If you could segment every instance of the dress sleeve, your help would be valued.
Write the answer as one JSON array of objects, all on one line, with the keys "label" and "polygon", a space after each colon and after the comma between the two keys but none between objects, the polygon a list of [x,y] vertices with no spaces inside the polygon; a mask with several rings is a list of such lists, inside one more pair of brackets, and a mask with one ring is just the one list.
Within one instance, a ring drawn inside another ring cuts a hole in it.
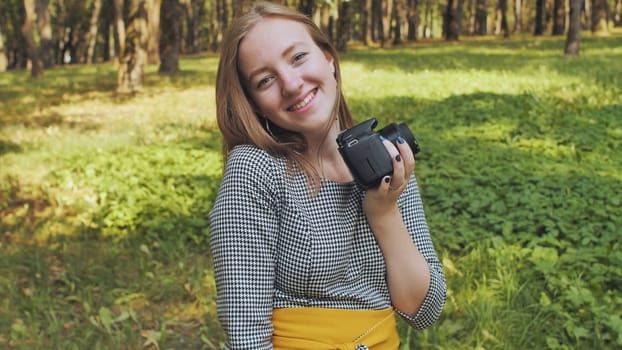
[{"label": "dress sleeve", "polygon": [[446,282],[441,263],[437,257],[424,214],[423,206],[416,179],[412,174],[408,187],[400,199],[400,209],[406,225],[411,237],[419,250],[429,264],[431,281],[427,294],[418,312],[414,316],[397,311],[412,327],[419,329],[423,329],[432,325],[440,316],[446,300]]},{"label": "dress sleeve", "polygon": [[271,349],[273,295],[276,233],[278,229],[278,194],[275,189],[278,177],[275,159],[264,152],[251,146],[238,146],[230,152],[216,201],[210,213],[210,247],[214,265],[214,272],[217,291],[217,307],[219,320],[227,336],[226,349]]}]

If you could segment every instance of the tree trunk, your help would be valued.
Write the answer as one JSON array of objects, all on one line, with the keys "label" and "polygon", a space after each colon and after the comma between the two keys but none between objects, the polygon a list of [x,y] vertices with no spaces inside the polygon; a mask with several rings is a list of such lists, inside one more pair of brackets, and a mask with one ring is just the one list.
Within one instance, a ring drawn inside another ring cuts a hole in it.
[{"label": "tree trunk", "polygon": [[378,12],[380,7],[379,0],[361,0],[365,2],[364,9],[365,14],[364,17],[367,29],[365,29],[367,34],[366,45],[369,45],[376,42],[379,38],[377,32],[378,22],[380,21],[380,17]]},{"label": "tree trunk", "polygon": [[52,36],[52,27],[50,22],[49,7],[49,0],[36,0],[36,8],[37,26],[39,34],[39,51],[41,60],[44,68],[52,68],[54,64],[53,59]]},{"label": "tree trunk", "polygon": [[426,0],[425,21],[423,28],[423,38],[432,38],[435,36],[434,33],[435,23],[434,19],[436,18],[435,11],[436,6],[433,4],[432,0]]},{"label": "tree trunk", "polygon": [[226,32],[226,31],[228,27],[228,21],[229,13],[226,0],[216,0],[217,12],[217,18],[219,25],[219,36],[218,34],[219,39],[218,44],[222,38],[222,33]]},{"label": "tree trunk", "polygon": [[324,3],[321,5],[320,12],[320,29],[332,40],[333,34],[332,36],[331,29],[331,8],[329,4]]},{"label": "tree trunk", "polygon": [[546,0],[537,0],[536,3],[535,27],[534,32],[534,36],[539,36],[544,34],[546,26],[545,25],[546,2]]},{"label": "tree trunk", "polygon": [[583,15],[582,20],[582,29],[585,30],[591,30],[592,27],[591,0],[583,0],[582,15]]},{"label": "tree trunk", "polygon": [[614,14],[614,26],[617,27],[622,27],[622,0],[616,0]]},{"label": "tree trunk", "polygon": [[202,18],[204,14],[203,8],[205,4],[205,0],[187,0],[185,4],[186,14],[186,45],[185,50],[189,53],[197,53],[201,51],[200,37]]},{"label": "tree trunk", "polygon": [[5,46],[4,41],[4,36],[2,31],[2,27],[0,25],[0,72],[5,72],[8,66],[8,60]]},{"label": "tree trunk", "polygon": [[497,23],[495,33],[498,34],[502,34],[504,38],[508,38],[510,35],[508,23],[507,18],[507,0],[498,0],[497,11],[496,10],[497,16]]},{"label": "tree trunk", "polygon": [[381,10],[380,8],[381,22],[381,47],[385,48],[391,46],[390,36],[391,30],[391,21],[393,10],[393,0],[381,0],[380,4]]},{"label": "tree trunk", "polygon": [[514,12],[514,20],[515,18],[514,27],[514,33],[521,33],[524,31],[523,20],[523,6],[524,0],[514,0],[514,4],[513,8]]},{"label": "tree trunk", "polygon": [[68,48],[70,53],[70,64],[78,63],[80,60],[80,55],[78,54],[78,50],[81,46],[80,45],[80,38],[81,34],[79,26],[75,25],[77,26],[72,27],[70,33],[69,37],[70,43]]},{"label": "tree trunk", "polygon": [[148,0],[148,17],[149,37],[147,49],[147,60],[148,64],[158,64],[160,60],[159,52],[160,30],[160,22],[161,4],[162,0]]},{"label": "tree trunk", "polygon": [[102,44],[102,58],[103,62],[107,62],[110,60],[111,56],[110,34],[110,31],[111,27],[108,22],[105,22],[102,26],[102,28],[101,35],[103,39]]},{"label": "tree trunk", "polygon": [[407,12],[408,20],[408,24],[407,41],[416,41],[418,36],[418,28],[420,21],[420,17],[419,0],[408,0],[408,14]]},{"label": "tree trunk", "polygon": [[361,25],[360,23],[361,31],[361,36],[363,44],[367,47],[372,41],[372,0],[363,0],[363,7],[361,15]]},{"label": "tree trunk", "polygon": [[604,36],[609,35],[608,26],[608,5],[607,0],[592,0],[592,26],[591,30],[594,35]]},{"label": "tree trunk", "polygon": [[486,35],[488,31],[488,27],[487,20],[488,22],[487,12],[487,8],[486,0],[476,0],[475,18],[474,29],[474,33],[478,35]]},{"label": "tree trunk", "polygon": [[400,44],[405,41],[406,35],[408,32],[407,5],[406,0],[395,0],[394,4],[395,20],[395,29],[394,33],[393,44]]},{"label": "tree trunk", "polygon": [[582,0],[570,0],[570,13],[569,28],[566,41],[564,50],[565,56],[570,57],[579,57],[580,43],[581,21],[581,6]]},{"label": "tree trunk", "polygon": [[112,31],[112,25],[113,21],[112,19],[113,15],[113,11],[109,11],[111,9],[106,7],[109,5],[108,0],[102,5],[101,22],[101,26],[102,48],[102,58],[104,62],[108,62],[114,54],[111,49],[112,45],[111,44],[110,35]]},{"label": "tree trunk", "polygon": [[69,63],[69,60],[66,59],[66,57],[70,56],[67,52],[71,45],[71,30],[67,28],[62,27],[57,29],[58,36],[59,38],[58,51],[55,56],[56,62],[62,64]]},{"label": "tree trunk", "polygon": [[119,93],[131,93],[140,91],[142,89],[144,77],[144,70],[147,60],[147,52],[148,30],[146,4],[146,0],[131,0],[129,8],[128,24],[126,35],[125,48],[120,57],[120,65],[117,77],[117,87],[116,91]]},{"label": "tree trunk", "polygon": [[371,17],[371,29],[372,41],[376,42],[382,40],[382,25],[381,4],[381,0],[372,0]]},{"label": "tree trunk", "polygon": [[350,27],[351,23],[350,1],[342,1],[340,5],[339,12],[337,27],[337,32],[336,49],[341,52],[347,52],[347,45],[349,38]]},{"label": "tree trunk", "polygon": [[93,8],[89,25],[89,29],[86,40],[87,48],[85,53],[85,57],[84,62],[90,64],[94,61],[95,49],[97,41],[99,19],[101,11],[102,5],[102,0],[93,0]]},{"label": "tree trunk", "polygon": [[217,0],[211,2],[211,16],[210,29],[209,33],[210,33],[209,39],[210,43],[210,49],[215,53],[218,49],[219,44],[222,39],[222,35],[221,28],[219,21],[219,11],[220,3],[224,0]]},{"label": "tree trunk", "polygon": [[24,8],[25,11],[24,22],[21,28],[22,36],[23,36],[28,58],[30,59],[31,65],[31,77],[36,78],[41,78],[43,75],[43,65],[39,55],[39,49],[34,36],[34,23],[36,19],[35,6],[35,0],[23,0]]},{"label": "tree trunk", "polygon": [[162,8],[160,20],[161,27],[160,46],[160,55],[161,61],[159,69],[159,74],[177,74],[179,71],[179,57],[181,49],[181,42],[182,38],[181,23],[183,12],[178,0],[162,0]]},{"label": "tree trunk", "polygon": [[463,0],[448,0],[443,20],[444,36],[447,41],[454,41],[458,40],[461,32],[461,20],[462,14]]},{"label": "tree trunk", "polygon": [[554,14],[553,24],[552,35],[563,35],[565,32],[565,0],[554,0],[553,16]]},{"label": "tree trunk", "polygon": [[126,40],[125,27],[125,23],[123,13],[123,8],[124,0],[113,0],[114,4],[115,12],[115,33],[116,45],[118,49],[117,53],[120,58],[123,54]]},{"label": "tree trunk", "polygon": [[197,25],[197,20],[198,16],[197,12],[198,10],[195,5],[195,0],[187,0],[182,3],[184,4],[186,29],[185,34],[185,45],[184,52],[190,53],[194,53],[198,52],[196,42],[196,36],[197,32],[195,28]]}]

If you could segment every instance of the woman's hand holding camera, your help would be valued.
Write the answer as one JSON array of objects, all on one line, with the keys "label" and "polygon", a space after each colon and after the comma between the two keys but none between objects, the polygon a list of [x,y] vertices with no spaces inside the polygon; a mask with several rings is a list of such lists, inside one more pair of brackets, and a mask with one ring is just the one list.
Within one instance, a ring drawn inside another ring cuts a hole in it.
[{"label": "woman's hand holding camera", "polygon": [[410,236],[397,203],[398,199],[408,184],[415,165],[414,155],[409,145],[402,137],[398,137],[395,144],[386,139],[382,142],[391,156],[393,167],[393,173],[384,177],[378,187],[367,189],[363,203],[363,208],[369,224],[383,253],[387,269],[387,280],[392,302],[398,310],[413,315],[417,313],[430,285],[430,270],[427,262],[412,240]]},{"label": "woman's hand holding camera", "polygon": [[380,135],[382,141],[392,159],[393,170],[393,174],[385,176],[380,183],[378,187],[367,189],[363,205],[364,210],[370,224],[377,217],[383,217],[389,214],[400,214],[397,205],[397,200],[408,184],[410,178],[415,166],[415,160],[414,155],[410,147],[401,136],[393,143]]}]

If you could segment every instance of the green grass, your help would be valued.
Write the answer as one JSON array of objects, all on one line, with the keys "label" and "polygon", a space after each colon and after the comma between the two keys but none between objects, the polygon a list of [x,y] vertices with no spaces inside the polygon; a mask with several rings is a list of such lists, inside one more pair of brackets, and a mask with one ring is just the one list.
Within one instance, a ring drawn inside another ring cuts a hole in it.
[{"label": "green grass", "polygon": [[[583,37],[580,59],[563,58],[563,38],[464,41],[456,44],[428,43],[390,49],[355,49],[341,57],[345,94],[358,121],[375,116],[382,125],[391,121],[407,121],[421,144],[417,172],[431,231],[449,281],[448,302],[440,321],[430,329],[418,333],[399,323],[403,349],[614,349],[622,346],[622,255],[619,237],[622,222],[622,38],[618,34],[607,38]],[[221,173],[220,140],[215,124],[214,84],[217,56],[184,57],[180,77],[159,77],[154,66],[148,68],[145,90],[132,98],[114,96],[115,66],[107,64],[65,67],[46,71],[43,81],[31,81],[27,72],[0,73],[0,323],[0,349],[220,349],[224,338],[215,317],[214,285],[207,243],[207,215],[214,199]]]}]

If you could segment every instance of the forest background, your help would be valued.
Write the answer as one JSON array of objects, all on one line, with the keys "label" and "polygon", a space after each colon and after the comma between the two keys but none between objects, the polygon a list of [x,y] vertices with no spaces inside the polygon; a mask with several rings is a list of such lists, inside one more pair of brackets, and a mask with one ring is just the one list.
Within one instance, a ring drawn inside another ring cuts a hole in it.
[{"label": "forest background", "polygon": [[[397,120],[408,123],[422,145],[417,170],[431,230],[449,282],[448,302],[440,321],[428,331],[416,332],[399,323],[403,349],[614,349],[622,346],[622,253],[620,247],[622,160],[622,0],[358,0],[342,1],[286,0],[281,2],[307,13],[329,35],[342,55],[344,90],[358,121],[374,116],[383,124]],[[219,184],[222,169],[220,136],[215,124],[214,83],[221,35],[233,18],[253,2],[241,0],[0,0],[0,349],[220,349],[224,338],[215,315],[213,274],[208,249],[207,216]]]}]

